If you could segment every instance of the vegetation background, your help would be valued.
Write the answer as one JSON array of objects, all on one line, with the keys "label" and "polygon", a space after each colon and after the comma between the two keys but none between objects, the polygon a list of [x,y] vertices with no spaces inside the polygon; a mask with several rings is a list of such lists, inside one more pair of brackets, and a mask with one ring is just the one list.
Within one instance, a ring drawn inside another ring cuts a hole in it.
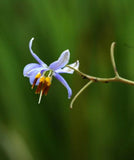
[{"label": "vegetation background", "polygon": [[[110,46],[113,41],[117,42],[115,53],[115,57],[119,73],[124,77],[134,80],[134,0],[66,0],[9,0],[0,0],[0,74],[1,78],[0,97],[0,160],[75,160],[134,160],[134,87],[119,83],[111,83],[105,84],[97,83],[90,86],[75,102],[73,110],[69,109],[70,100],[67,99],[67,91],[58,81],[54,79],[48,95],[43,97],[40,105],[37,104],[39,95],[35,95],[29,83],[28,79],[23,77],[23,69],[26,64],[36,62],[30,54],[28,46],[29,40],[33,37],[35,37],[33,49],[44,62],[49,64],[58,58],[62,51],[66,49],[70,49],[71,55],[70,64],[78,59],[80,60],[80,70],[90,75],[104,77],[110,77],[114,76],[109,54]],[[87,81],[82,79],[76,73],[73,75],[66,75],[64,76],[73,90],[73,97]]]}]

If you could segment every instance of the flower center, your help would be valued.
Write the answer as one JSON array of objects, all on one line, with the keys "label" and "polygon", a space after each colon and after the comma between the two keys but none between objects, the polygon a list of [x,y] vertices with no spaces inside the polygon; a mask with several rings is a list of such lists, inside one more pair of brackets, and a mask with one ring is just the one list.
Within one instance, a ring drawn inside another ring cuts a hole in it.
[{"label": "flower center", "polygon": [[44,71],[43,74],[45,77],[52,77],[53,73],[53,71],[51,70],[47,70],[49,71]]},{"label": "flower center", "polygon": [[42,95],[45,94],[46,96],[51,85],[52,77],[52,73],[54,73],[50,70],[48,71],[43,72],[42,76],[41,73],[38,73],[35,77],[32,87],[32,89],[33,89],[38,79],[39,79],[39,83],[37,87],[35,92],[36,94],[40,94],[39,101],[38,103],[40,103]]}]

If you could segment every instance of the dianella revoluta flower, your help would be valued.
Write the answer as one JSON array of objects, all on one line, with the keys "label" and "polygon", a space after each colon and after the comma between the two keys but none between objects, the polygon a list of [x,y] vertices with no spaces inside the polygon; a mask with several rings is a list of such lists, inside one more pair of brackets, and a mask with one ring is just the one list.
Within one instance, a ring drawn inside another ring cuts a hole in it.
[{"label": "dianella revoluta flower", "polygon": [[[41,99],[43,94],[47,95],[49,89],[51,85],[53,76],[63,84],[66,88],[68,92],[68,98],[71,98],[72,92],[71,88],[70,87],[66,81],[60,74],[64,73],[73,74],[74,70],[71,68],[78,69],[79,67],[79,61],[77,60],[76,62],[69,65],[67,65],[69,61],[70,57],[70,53],[69,50],[66,50],[63,52],[62,53],[58,59],[49,65],[49,66],[45,63],[34,53],[32,49],[32,45],[34,38],[32,38],[29,43],[29,48],[32,55],[38,63],[31,63],[25,66],[23,72],[23,74],[24,76],[29,78],[30,82],[31,86],[32,84],[32,90],[36,85],[37,87],[35,93],[38,94],[40,94],[38,103],[40,103]],[[70,66],[70,68],[68,67],[66,66]]]}]

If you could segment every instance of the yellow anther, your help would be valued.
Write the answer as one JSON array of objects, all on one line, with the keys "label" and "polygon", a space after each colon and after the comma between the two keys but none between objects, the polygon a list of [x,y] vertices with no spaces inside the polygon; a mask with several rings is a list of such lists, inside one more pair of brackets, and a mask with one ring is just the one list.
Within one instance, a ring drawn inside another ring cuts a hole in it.
[{"label": "yellow anther", "polygon": [[45,81],[45,77],[42,76],[40,79],[40,82],[44,83]]},{"label": "yellow anther", "polygon": [[47,77],[46,76],[45,81],[47,84],[47,86],[50,86],[51,84],[51,77]]},{"label": "yellow anther", "polygon": [[38,79],[39,77],[40,79],[41,74],[42,73],[39,73],[34,77]]}]

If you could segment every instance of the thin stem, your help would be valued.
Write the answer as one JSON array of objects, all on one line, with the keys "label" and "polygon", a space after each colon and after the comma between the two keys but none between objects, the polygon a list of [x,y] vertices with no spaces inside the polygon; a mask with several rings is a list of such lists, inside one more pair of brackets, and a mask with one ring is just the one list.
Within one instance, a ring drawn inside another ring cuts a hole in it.
[{"label": "thin stem", "polygon": [[90,81],[80,89],[78,93],[75,95],[70,104],[70,105],[71,110],[73,108],[73,104],[79,95],[92,83],[94,82],[92,80]]},{"label": "thin stem", "polygon": [[129,80],[121,77],[120,76],[118,81],[124,83],[131,85],[134,85],[134,81]]},{"label": "thin stem", "polygon": [[119,73],[117,77],[117,74],[115,77],[109,78],[102,78],[88,75],[82,72],[81,71],[74,68],[70,66],[66,66],[74,70],[83,78],[85,78],[93,81],[94,82],[100,82],[104,83],[113,82],[120,82],[125,83],[130,85],[134,85],[134,81],[129,80],[124,78],[120,76],[119,77]]},{"label": "thin stem", "polygon": [[114,52],[115,44],[117,43],[113,42],[111,45],[110,52],[112,65],[116,76],[119,77],[118,71],[117,70],[115,61],[114,56]]},{"label": "thin stem", "polygon": [[110,52],[112,65],[115,73],[115,76],[111,78],[102,78],[88,75],[84,73],[79,70],[72,67],[68,65],[66,66],[72,69],[78,73],[83,79],[88,79],[89,81],[85,86],[81,88],[79,92],[75,95],[70,104],[70,108],[74,107],[73,106],[73,104],[77,98],[90,84],[94,82],[101,82],[105,83],[112,82],[119,82],[131,85],[134,85],[134,81],[129,80],[124,78],[120,76],[119,75],[118,71],[117,70],[115,61],[114,56],[114,51],[115,43],[114,41],[111,45],[111,47]]},{"label": "thin stem", "polygon": [[120,76],[116,76],[112,78],[103,78],[95,77],[87,75],[87,77],[88,79],[93,81],[96,82],[108,83],[109,82],[118,82],[125,83],[130,85],[134,85],[134,81],[129,80],[121,77]]}]

